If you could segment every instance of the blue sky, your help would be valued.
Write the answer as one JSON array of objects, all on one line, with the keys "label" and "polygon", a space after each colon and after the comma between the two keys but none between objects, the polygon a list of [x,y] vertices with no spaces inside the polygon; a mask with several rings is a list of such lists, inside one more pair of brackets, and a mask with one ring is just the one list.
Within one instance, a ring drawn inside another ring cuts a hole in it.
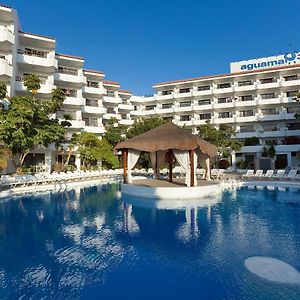
[{"label": "blue sky", "polygon": [[128,89],[138,95],[152,94],[152,84],[164,81],[223,73],[229,72],[229,62],[285,53],[291,49],[300,51],[299,18],[300,0],[205,0],[159,0],[80,0],[54,0],[50,1],[32,0],[8,0],[4,3],[17,9],[23,31],[27,31],[57,37],[57,52],[82,56],[85,58],[85,67],[104,71],[108,80],[118,81],[124,89]]}]

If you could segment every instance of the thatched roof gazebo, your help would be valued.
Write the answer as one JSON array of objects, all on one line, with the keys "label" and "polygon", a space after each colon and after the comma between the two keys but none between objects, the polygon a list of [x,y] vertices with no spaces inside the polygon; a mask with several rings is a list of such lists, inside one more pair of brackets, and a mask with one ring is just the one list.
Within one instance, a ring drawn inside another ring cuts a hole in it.
[{"label": "thatched roof gazebo", "polygon": [[197,185],[195,173],[198,160],[205,160],[207,172],[206,179],[210,179],[210,158],[217,155],[217,150],[216,146],[193,134],[171,123],[167,123],[140,135],[137,136],[119,143],[115,146],[115,150],[121,150],[123,155],[124,183],[131,183],[131,171],[137,162],[141,152],[150,152],[150,156],[155,175],[159,167],[166,162],[169,164],[169,180],[172,181],[172,164],[175,160],[186,170],[186,182],[187,186],[193,186]]}]

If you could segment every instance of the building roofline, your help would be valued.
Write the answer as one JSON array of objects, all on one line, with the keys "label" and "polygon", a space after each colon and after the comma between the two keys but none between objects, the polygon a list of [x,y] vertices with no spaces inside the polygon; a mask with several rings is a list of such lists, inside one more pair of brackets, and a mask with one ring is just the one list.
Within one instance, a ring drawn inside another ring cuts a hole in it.
[{"label": "building roofline", "polygon": [[154,88],[166,85],[171,85],[179,83],[186,83],[198,81],[206,79],[220,78],[234,76],[259,73],[267,71],[274,71],[279,70],[292,68],[296,67],[300,67],[300,64],[296,64],[292,65],[284,66],[279,67],[267,68],[259,70],[254,70],[241,72],[229,73],[214,75],[197,77],[195,78],[191,78],[171,81],[161,82],[153,85]]},{"label": "building roofline", "polygon": [[104,86],[105,85],[110,85],[119,86],[121,85],[117,82],[111,81],[103,81]]},{"label": "building roofline", "polygon": [[104,72],[90,69],[85,69],[82,71],[90,73],[94,73],[98,75],[105,75]]},{"label": "building roofline", "polygon": [[21,31],[19,31],[19,33],[24,34],[30,35],[32,36],[44,38],[49,39],[54,41],[57,40],[53,37],[42,35],[34,33],[27,32]]},{"label": "building roofline", "polygon": [[84,61],[84,58],[79,56],[70,55],[66,54],[57,53],[54,55],[61,57],[65,57],[75,59]]},{"label": "building roofline", "polygon": [[118,90],[118,93],[127,94],[132,95],[132,92],[128,90]]}]

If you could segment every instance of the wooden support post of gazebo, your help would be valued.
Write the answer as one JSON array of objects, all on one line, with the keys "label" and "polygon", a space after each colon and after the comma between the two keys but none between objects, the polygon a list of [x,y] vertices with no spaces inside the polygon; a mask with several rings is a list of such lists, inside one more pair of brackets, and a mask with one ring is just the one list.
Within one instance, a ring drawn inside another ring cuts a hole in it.
[{"label": "wooden support post of gazebo", "polygon": [[189,186],[193,187],[195,186],[194,177],[195,173],[194,175],[194,150],[189,150],[190,165],[191,173],[191,185]]},{"label": "wooden support post of gazebo", "polygon": [[128,182],[127,177],[127,165],[128,153],[128,149],[123,149],[123,181],[125,185]]}]

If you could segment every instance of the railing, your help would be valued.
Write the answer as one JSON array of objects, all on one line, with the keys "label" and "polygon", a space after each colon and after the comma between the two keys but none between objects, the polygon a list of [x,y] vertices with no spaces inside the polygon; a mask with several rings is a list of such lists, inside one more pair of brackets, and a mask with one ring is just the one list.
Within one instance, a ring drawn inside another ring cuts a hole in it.
[{"label": "railing", "polygon": [[94,100],[86,99],[86,106],[94,107],[98,107],[99,105],[98,104],[98,100]]},{"label": "railing", "polygon": [[277,81],[273,78],[268,78],[264,79],[260,79],[260,83],[262,84],[266,84],[275,82]]},{"label": "railing", "polygon": [[96,82],[87,81],[87,85],[86,86],[88,87],[99,88],[99,84],[100,83]]},{"label": "railing", "polygon": [[284,77],[285,82],[286,81],[290,81],[297,80],[299,79],[298,75],[290,75],[292,76],[288,76]]},{"label": "railing", "polygon": [[164,104],[163,106],[162,104],[162,109],[168,109],[172,108],[173,105],[171,104]]},{"label": "railing", "polygon": [[245,86],[253,85],[253,82],[251,81],[240,81],[242,82],[238,82],[238,86],[240,87]]},{"label": "railing", "polygon": [[29,48],[25,48],[24,50],[22,49],[18,49],[17,52],[18,54],[22,54],[26,55],[39,57],[42,58],[47,58],[48,52]]},{"label": "railing", "polygon": [[72,75],[76,75],[76,76],[78,75],[78,71],[77,69],[67,68],[62,67],[58,67],[57,72],[63,74]]}]

